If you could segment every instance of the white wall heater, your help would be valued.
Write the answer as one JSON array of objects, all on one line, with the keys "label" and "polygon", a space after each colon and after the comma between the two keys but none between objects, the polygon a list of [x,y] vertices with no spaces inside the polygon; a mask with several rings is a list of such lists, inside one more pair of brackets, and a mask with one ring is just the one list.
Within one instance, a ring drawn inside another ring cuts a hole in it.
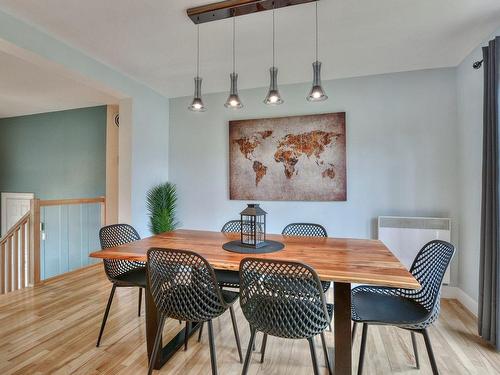
[{"label": "white wall heater", "polygon": [[[382,241],[398,258],[405,266],[409,269],[415,257],[420,249],[428,242],[435,239],[450,241],[450,235],[451,223],[449,218],[437,218],[405,217],[378,216],[378,239]],[[450,272],[448,267],[443,282],[445,284],[449,284],[450,280]]]}]

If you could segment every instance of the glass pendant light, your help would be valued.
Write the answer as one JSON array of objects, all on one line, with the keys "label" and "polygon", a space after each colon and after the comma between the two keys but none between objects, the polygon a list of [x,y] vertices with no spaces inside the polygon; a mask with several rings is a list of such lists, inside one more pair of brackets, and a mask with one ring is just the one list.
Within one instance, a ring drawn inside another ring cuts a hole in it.
[{"label": "glass pendant light", "polygon": [[194,97],[192,102],[188,108],[189,110],[197,112],[202,112],[207,110],[202,100],[201,93],[201,89],[202,79],[199,75],[199,49],[200,51],[199,42],[199,23],[197,26],[197,73],[194,79],[195,85]]},{"label": "glass pendant light", "polygon": [[238,75],[235,71],[235,17],[233,13],[233,71],[230,75],[230,92],[226,102],[224,105],[226,108],[239,109],[243,107],[243,105],[239,97],[237,89],[237,83]]},{"label": "glass pendant light", "polygon": [[316,24],[316,61],[312,63],[313,69],[313,81],[311,90],[309,94],[306,99],[311,102],[317,102],[326,100],[328,97],[325,93],[322,87],[321,82],[321,63],[318,59],[318,1],[315,2],[316,18],[315,20]]},{"label": "glass pendant light", "polygon": [[278,70],[275,66],[275,10],[273,6],[273,33],[272,31],[273,39],[273,65],[270,69],[270,85],[268,93],[264,101],[265,104],[272,105],[278,105],[284,102],[280,95],[278,88],[277,79]]}]

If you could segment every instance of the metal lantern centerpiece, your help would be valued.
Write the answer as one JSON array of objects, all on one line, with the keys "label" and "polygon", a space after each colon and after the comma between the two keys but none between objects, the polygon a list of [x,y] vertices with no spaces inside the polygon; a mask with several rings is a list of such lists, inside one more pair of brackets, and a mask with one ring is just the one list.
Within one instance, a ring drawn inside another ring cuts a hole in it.
[{"label": "metal lantern centerpiece", "polygon": [[266,245],[266,212],[257,204],[248,204],[246,208],[240,213],[241,219],[241,244],[245,246],[256,248],[260,248]]},{"label": "metal lantern centerpiece", "polygon": [[[271,240],[266,240],[266,217],[267,213],[257,204],[249,204],[240,214],[240,240],[233,240],[223,244],[222,248],[227,251],[248,254],[258,254],[274,252],[284,249],[284,244],[280,242]],[[230,238],[235,238],[236,233],[225,233]]]}]

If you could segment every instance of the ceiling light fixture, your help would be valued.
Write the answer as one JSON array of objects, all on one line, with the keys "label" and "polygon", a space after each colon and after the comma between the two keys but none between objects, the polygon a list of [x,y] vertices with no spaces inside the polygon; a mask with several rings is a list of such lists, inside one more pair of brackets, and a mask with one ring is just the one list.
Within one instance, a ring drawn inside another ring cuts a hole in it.
[{"label": "ceiling light fixture", "polygon": [[200,46],[199,23],[197,26],[197,65],[196,76],[194,79],[195,84],[195,88],[193,100],[188,109],[195,112],[201,112],[206,111],[206,107],[205,107],[201,97],[201,89],[202,79],[203,78],[199,77]]},{"label": "ceiling light fixture", "polygon": [[243,107],[243,105],[239,97],[237,89],[237,84],[238,74],[234,71],[236,71],[235,66],[235,18],[233,13],[233,67],[233,71],[230,75],[230,92],[226,102],[224,105],[226,108],[239,109]]},{"label": "ceiling light fixture", "polygon": [[265,104],[270,105],[278,105],[284,102],[280,95],[278,88],[277,82],[277,78],[278,70],[275,65],[275,16],[274,1],[273,3],[273,7],[272,11],[273,23],[272,35],[273,39],[273,64],[270,70],[270,85],[268,93],[264,101]]},{"label": "ceiling light fixture", "polygon": [[322,87],[321,82],[321,63],[318,59],[318,0],[315,3],[315,22],[316,26],[315,30],[316,46],[316,61],[312,63],[313,69],[313,81],[311,90],[309,94],[306,99],[311,102],[316,102],[325,101],[328,97]]}]

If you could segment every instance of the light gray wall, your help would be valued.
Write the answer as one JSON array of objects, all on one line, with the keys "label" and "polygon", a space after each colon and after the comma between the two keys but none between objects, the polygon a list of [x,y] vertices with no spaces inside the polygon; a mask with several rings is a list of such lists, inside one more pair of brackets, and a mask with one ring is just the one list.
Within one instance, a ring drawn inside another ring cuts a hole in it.
[{"label": "light gray wall", "polygon": [[[482,59],[481,45],[474,49],[456,69],[457,78],[458,124],[459,195],[460,209],[460,234],[459,238],[460,248],[460,253],[458,286],[466,293],[476,301],[478,300],[479,264],[481,197],[482,160],[483,95],[483,69],[476,70],[472,68],[473,62]],[[500,29],[488,39],[500,34]]]},{"label": "light gray wall", "polygon": [[208,112],[196,113],[188,111],[189,97],[170,99],[170,142],[169,169],[170,181],[177,183],[179,194],[179,214],[183,227],[218,230],[226,220],[236,218],[246,202],[228,200],[228,120],[346,111],[348,198],[346,202],[263,202],[263,208],[268,212],[269,232],[280,232],[285,224],[295,221],[309,221],[323,224],[331,236],[371,238],[376,236],[375,218],[380,215],[431,216],[452,217],[454,241],[458,239],[456,224],[458,220],[457,200],[456,115],[456,86],[454,69],[438,69],[329,81],[324,84],[330,99],[323,103],[309,103],[304,99],[310,88],[308,83],[282,86],[281,91],[286,103],[278,107],[267,107],[262,102],[267,88],[247,90],[240,92],[246,108],[236,112],[223,107],[227,93],[205,95]]}]

